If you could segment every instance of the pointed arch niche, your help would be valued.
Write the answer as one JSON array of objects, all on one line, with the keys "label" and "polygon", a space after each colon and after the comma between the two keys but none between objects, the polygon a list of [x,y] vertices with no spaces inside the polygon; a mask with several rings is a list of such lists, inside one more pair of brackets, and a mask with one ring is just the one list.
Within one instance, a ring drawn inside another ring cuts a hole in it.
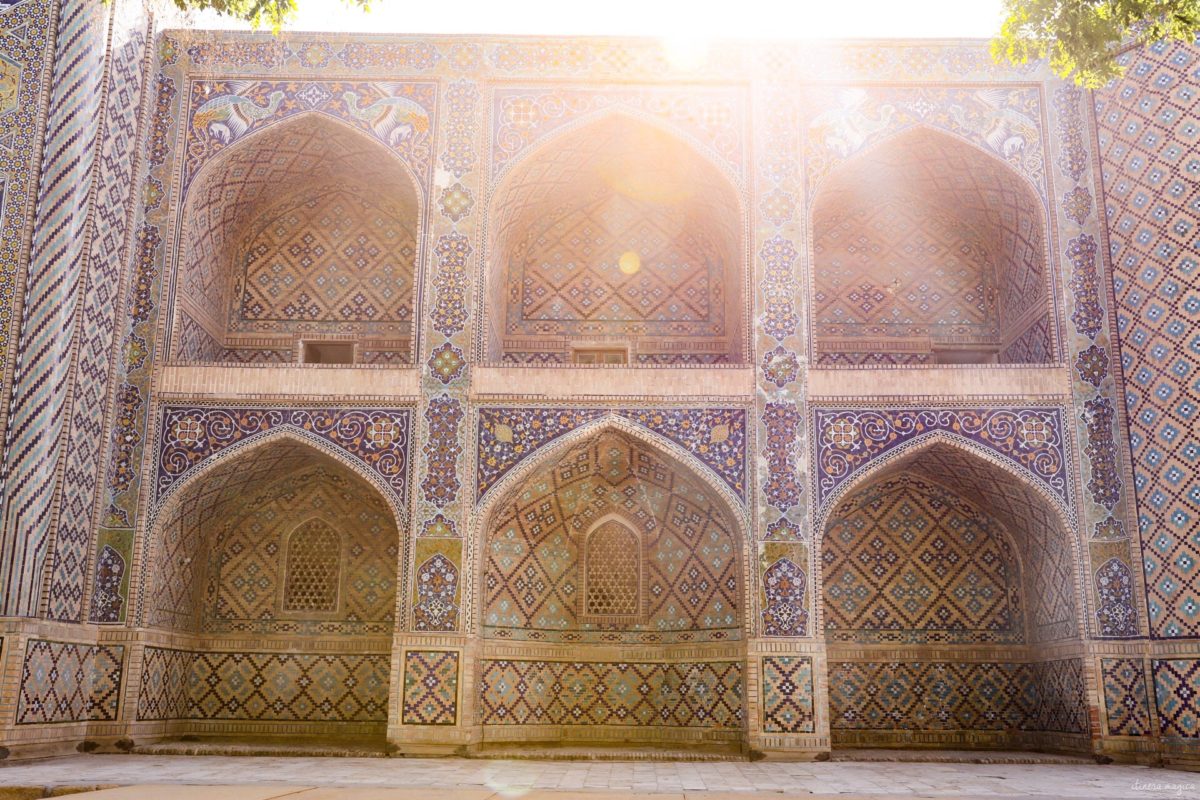
[{"label": "pointed arch niche", "polygon": [[183,208],[174,305],[172,356],[178,362],[327,363],[411,364],[421,209],[416,181],[403,163],[381,143],[335,119],[312,112],[297,116],[246,136],[205,166],[188,189]]},{"label": "pointed arch niche", "polygon": [[1059,510],[1022,478],[956,443],[932,439],[865,476],[847,490],[827,514],[820,544],[821,616],[828,648],[831,733],[834,746],[928,746],[1038,748],[1086,751],[1089,745],[1088,679],[1083,660],[1081,598],[1074,538]]},{"label": "pointed arch niche", "polygon": [[293,435],[280,432],[215,461],[173,492],[151,524],[137,603],[142,625],[169,633],[172,648],[147,647],[137,707],[137,723],[144,734],[176,735],[185,733],[355,735],[383,736],[386,730],[391,646],[395,615],[400,538],[394,509],[376,487],[349,465]]},{"label": "pointed arch niche", "polygon": [[739,193],[729,177],[680,136],[632,115],[613,112],[552,138],[509,170],[491,199],[491,242],[486,273],[484,355],[488,362],[517,364],[620,363],[643,364],[741,364],[747,360],[742,208]]},{"label": "pointed arch niche", "polygon": [[819,185],[813,206],[812,335],[816,365],[1051,363],[1055,359],[1042,203],[1026,180],[1005,163],[954,136],[918,126],[902,132],[847,161]]},{"label": "pointed arch niche", "polygon": [[[667,451],[618,428],[603,427],[587,437],[550,448],[545,457],[507,486],[489,507],[482,530],[482,572],[479,603],[483,649],[477,686],[485,741],[691,742],[697,746],[738,747],[745,737],[743,608],[744,557],[737,517],[716,488]],[[521,642],[522,656],[514,658],[513,642]],[[511,686],[528,685],[524,693],[514,694]]]}]

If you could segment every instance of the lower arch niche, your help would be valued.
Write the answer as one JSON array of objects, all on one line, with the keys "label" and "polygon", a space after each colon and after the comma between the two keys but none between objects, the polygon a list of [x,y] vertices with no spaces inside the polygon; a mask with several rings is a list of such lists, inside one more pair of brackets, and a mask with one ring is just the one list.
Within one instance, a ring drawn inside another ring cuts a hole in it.
[{"label": "lower arch niche", "polygon": [[152,527],[150,543],[155,568],[144,576],[142,591],[142,624],[161,631],[165,646],[146,646],[136,713],[140,731],[162,735],[273,736],[321,736],[382,747],[387,721],[399,536],[394,513],[379,491],[351,468],[303,441],[281,434],[212,464],[169,499]]},{"label": "lower arch niche", "polygon": [[974,747],[1087,749],[1089,728],[1082,641],[1079,637],[1070,538],[1051,505],[1025,482],[979,456],[953,445],[938,443],[901,458],[855,486],[829,514],[820,548],[824,626],[828,650],[829,696],[832,744],[836,747]]},{"label": "lower arch niche", "polygon": [[[606,429],[581,442],[558,450],[496,502],[485,529],[482,601],[483,657],[479,665],[478,698],[484,744],[527,742],[632,742],[737,748],[745,741],[744,662],[741,602],[743,558],[735,518],[718,491],[676,458],[624,432]],[[517,658],[510,642],[521,642]]]}]

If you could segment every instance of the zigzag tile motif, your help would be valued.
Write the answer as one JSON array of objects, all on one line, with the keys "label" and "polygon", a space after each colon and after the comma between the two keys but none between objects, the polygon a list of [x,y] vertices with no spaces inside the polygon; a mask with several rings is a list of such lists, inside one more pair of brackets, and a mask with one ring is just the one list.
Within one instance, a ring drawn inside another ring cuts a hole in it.
[{"label": "zigzag tile motif", "polygon": [[484,725],[551,724],[556,725],[603,725],[740,729],[744,715],[741,663],[735,662],[663,663],[497,660],[484,662],[479,688],[480,720]]},{"label": "zigzag tile motif", "polygon": [[[146,31],[130,27],[113,32],[105,119],[87,264],[87,286],[83,301],[80,338],[64,458],[65,464],[54,545],[54,564],[49,593],[49,617],[78,622],[82,615],[84,584],[89,559],[101,459],[105,409],[114,354],[113,345],[122,270],[131,248],[134,153],[138,141],[146,49]],[[132,14],[136,22],[141,14]]]},{"label": "zigzag tile motif", "polygon": [[1102,659],[1102,685],[1107,721],[1107,734],[1119,736],[1145,736],[1151,734],[1150,714],[1143,663],[1140,659]]},{"label": "zigzag tile motif", "polygon": [[18,291],[23,281],[27,258],[24,242],[26,224],[33,213],[41,142],[36,140],[44,104],[43,89],[50,75],[54,5],[50,0],[25,0],[4,7],[0,22],[0,137],[5,144],[0,153],[0,261],[0,374],[6,374],[11,358],[15,357],[13,320],[18,308]]},{"label": "zigzag tile motif", "polygon": [[457,720],[459,654],[454,651],[407,651],[405,655],[402,721],[404,725],[455,725]]},{"label": "zigzag tile motif", "polygon": [[48,551],[55,481],[50,479],[60,454],[56,451],[67,420],[70,386],[69,354],[63,351],[64,343],[72,341],[82,297],[80,292],[88,237],[87,208],[93,181],[107,22],[105,8],[85,0],[65,0],[60,9],[54,78],[49,103],[38,205],[13,384],[4,449],[4,469],[9,478],[4,487],[4,515],[0,561],[4,562],[0,615],[36,615],[44,564]]},{"label": "zigzag tile motif", "polygon": [[92,645],[39,640],[33,639],[28,642],[23,665],[16,717],[17,725],[86,721],[111,721],[117,718],[123,667],[124,647],[119,645]]},{"label": "zigzag tile motif", "polygon": [[776,733],[805,733],[814,731],[812,660],[808,657],[778,656],[763,657],[762,665],[763,675],[763,731]]},{"label": "zigzag tile motif", "polygon": [[1156,702],[1161,733],[1165,737],[1200,738],[1200,660],[1192,659],[1158,660],[1153,662]]}]

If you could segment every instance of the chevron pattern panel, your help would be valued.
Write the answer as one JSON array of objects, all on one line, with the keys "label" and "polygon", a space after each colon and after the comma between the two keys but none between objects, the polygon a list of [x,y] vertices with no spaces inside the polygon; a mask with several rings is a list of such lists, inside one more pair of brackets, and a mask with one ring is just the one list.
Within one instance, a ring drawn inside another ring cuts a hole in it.
[{"label": "chevron pattern panel", "polygon": [[116,23],[113,35],[104,124],[88,258],[72,398],[54,551],[54,564],[49,593],[49,617],[79,622],[83,613],[84,586],[95,523],[94,514],[104,428],[104,413],[109,387],[122,267],[127,261],[131,240],[135,150],[137,144],[144,82],[147,31],[135,26],[141,15],[128,13],[141,10],[137,3],[121,4],[123,19]]},{"label": "chevron pattern panel", "polygon": [[41,179],[10,408],[4,448],[5,489],[2,551],[0,614],[30,616],[37,614],[42,573],[48,552],[57,446],[68,419],[71,353],[64,350],[64,343],[72,341],[77,323],[88,233],[87,207],[92,186],[107,27],[105,7],[90,0],[64,0],[60,12],[55,72],[50,94]]}]

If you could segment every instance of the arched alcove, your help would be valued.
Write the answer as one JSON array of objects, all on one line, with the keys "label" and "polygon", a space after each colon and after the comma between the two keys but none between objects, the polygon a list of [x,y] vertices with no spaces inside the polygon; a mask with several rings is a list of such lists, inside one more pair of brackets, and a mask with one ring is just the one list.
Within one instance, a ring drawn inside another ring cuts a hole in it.
[{"label": "arched alcove", "polygon": [[740,363],[746,361],[742,216],[739,195],[729,178],[687,141],[657,125],[624,113],[611,113],[558,135],[531,152],[506,173],[491,200],[491,233],[486,280],[485,357],[494,362],[546,364],[579,363],[695,364]]},{"label": "arched alcove", "polygon": [[364,133],[324,115],[304,113],[241,138],[202,169],[190,186],[183,205],[174,308],[172,358],[183,362],[328,363],[411,363],[421,203],[416,183],[407,167],[385,146]]},{"label": "arched alcove", "polygon": [[841,497],[825,519],[819,550],[821,616],[828,648],[831,734],[835,746],[1049,747],[1086,750],[1089,734],[1088,690],[1081,631],[1078,558],[1071,529],[1056,508],[1026,480],[956,443],[938,440],[922,444],[859,479]]},{"label": "arched alcove", "polygon": [[951,135],[921,126],[897,134],[847,161],[818,186],[813,213],[812,335],[816,365],[978,363],[1051,363],[1054,356],[1043,205],[1028,181],[1004,162]]},{"label": "arched alcove", "polygon": [[372,483],[348,465],[295,436],[281,433],[214,461],[174,492],[152,522],[138,600],[142,625],[171,632],[172,648],[147,647],[136,719],[158,722],[160,733],[380,735],[386,730],[391,643],[395,616],[400,539],[394,510]]},{"label": "arched alcove", "polygon": [[[745,567],[737,518],[720,491],[664,449],[615,427],[603,427],[586,437],[549,449],[491,503],[482,527],[482,576],[479,601],[484,653],[479,666],[479,706],[485,741],[689,742],[733,747],[745,736],[742,585]],[[530,657],[512,658],[511,642],[526,645]]]}]

